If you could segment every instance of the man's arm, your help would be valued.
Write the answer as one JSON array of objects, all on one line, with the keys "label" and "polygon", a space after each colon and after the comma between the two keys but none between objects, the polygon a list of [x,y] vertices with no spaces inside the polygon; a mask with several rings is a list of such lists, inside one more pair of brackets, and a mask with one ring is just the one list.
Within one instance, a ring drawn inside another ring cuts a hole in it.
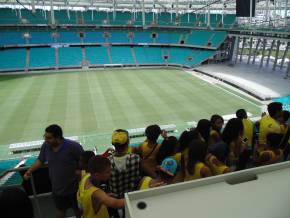
[{"label": "man's arm", "polygon": [[30,178],[32,173],[41,167],[46,160],[46,146],[44,143],[41,147],[41,149],[39,155],[37,159],[31,167],[25,172],[24,176],[23,176],[25,180],[31,179]]},{"label": "man's arm", "polygon": [[25,180],[29,180],[33,172],[40,168],[43,164],[38,158],[31,167],[25,172],[24,177]]}]

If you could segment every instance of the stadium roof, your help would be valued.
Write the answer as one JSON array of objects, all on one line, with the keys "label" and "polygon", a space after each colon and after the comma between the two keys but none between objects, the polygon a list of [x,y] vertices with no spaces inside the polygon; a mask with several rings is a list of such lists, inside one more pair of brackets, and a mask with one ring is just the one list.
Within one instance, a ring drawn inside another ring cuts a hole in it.
[{"label": "stadium roof", "polygon": [[[36,7],[44,7],[53,5],[61,8],[76,9],[83,9],[83,10],[92,8],[96,9],[127,10],[131,11],[136,10],[141,10],[144,6],[144,9],[149,10],[155,9],[157,11],[182,11],[186,10],[195,11],[203,11],[208,9],[215,10],[221,10],[232,11],[232,14],[235,10],[236,4],[236,0],[0,0],[0,4],[3,6],[22,7],[24,6],[29,8]],[[269,10],[281,10],[285,11],[286,5],[288,6],[288,13],[290,13],[290,0],[257,0],[257,10],[265,10],[269,7]]]}]

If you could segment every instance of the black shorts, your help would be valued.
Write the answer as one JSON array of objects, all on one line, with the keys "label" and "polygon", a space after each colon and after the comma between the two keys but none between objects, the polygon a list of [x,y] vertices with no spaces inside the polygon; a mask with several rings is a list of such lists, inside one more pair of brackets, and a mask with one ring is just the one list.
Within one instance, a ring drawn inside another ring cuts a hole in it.
[{"label": "black shorts", "polygon": [[76,193],[75,193],[63,196],[52,194],[52,195],[56,208],[60,210],[66,210],[70,208],[74,209],[78,209],[77,197]]}]

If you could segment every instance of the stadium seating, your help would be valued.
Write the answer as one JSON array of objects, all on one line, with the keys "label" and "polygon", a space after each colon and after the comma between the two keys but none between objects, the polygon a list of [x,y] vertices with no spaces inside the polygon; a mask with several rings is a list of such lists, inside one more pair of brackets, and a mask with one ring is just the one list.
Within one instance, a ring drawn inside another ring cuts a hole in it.
[{"label": "stadium seating", "polygon": [[59,32],[59,37],[57,38],[57,42],[62,43],[80,43],[80,38],[77,32]]},{"label": "stadium seating", "polygon": [[1,9],[0,10],[0,24],[14,24],[19,23],[19,17],[18,13],[20,13],[16,10],[13,10],[9,8],[3,8]]},{"label": "stadium seating", "polygon": [[89,63],[89,64],[93,65],[97,65],[110,64],[110,62],[109,58],[107,54],[107,49],[106,47],[98,46],[89,46],[85,48],[86,52],[86,59]]},{"label": "stadium seating", "polygon": [[[133,19],[133,14],[130,12],[115,11],[116,15],[114,20],[113,12],[99,11],[95,11],[87,10],[89,11],[59,10],[54,10],[55,18],[55,22],[58,24],[96,24],[101,25],[105,24],[116,25],[127,25],[130,19],[136,25],[142,25],[142,12],[136,12],[134,22]],[[201,13],[197,14],[193,13],[186,13],[178,16],[174,13],[164,12],[158,13],[146,12],[145,17],[146,21],[145,24],[150,26],[153,22],[159,25],[168,25],[191,26],[196,26],[199,22],[199,26],[206,26],[207,22],[207,13]],[[46,24],[52,21],[51,19],[49,11],[45,11],[40,9],[36,9],[35,13],[32,13],[31,10],[23,9],[19,10],[15,10],[8,8],[2,8],[0,11],[0,24],[16,24],[20,23],[29,24]],[[234,23],[236,18],[235,14],[226,14],[224,17],[224,26],[230,28]],[[211,23],[210,21],[212,27],[218,27],[221,21],[222,21],[221,14],[211,14]]]},{"label": "stadium seating", "polygon": [[153,41],[151,37],[151,32],[143,31],[137,31],[135,32],[134,33],[133,42],[136,43],[152,43]]},{"label": "stadium seating", "polygon": [[215,53],[214,51],[202,50],[186,48],[170,48],[170,52],[169,61],[171,64],[176,64],[188,66],[191,66],[199,64],[204,61],[211,57]]},{"label": "stadium seating", "polygon": [[190,35],[188,35],[188,37],[186,41],[186,44],[189,44],[201,46],[207,46],[210,39],[213,33],[212,31],[200,31],[196,30],[198,31],[192,31]]},{"label": "stadium seating", "polygon": [[225,39],[227,35],[227,33],[225,32],[214,32],[210,39],[209,38],[209,42],[211,42],[211,46],[214,47],[218,47]]},{"label": "stadium seating", "polygon": [[25,44],[25,39],[23,37],[21,32],[0,32],[0,45],[3,44],[9,44],[13,45],[20,44]]},{"label": "stadium seating", "polygon": [[17,159],[11,159],[9,160],[1,161],[0,176],[4,175],[6,171],[10,169],[15,167],[20,161]]},{"label": "stadium seating", "polygon": [[82,57],[82,52],[80,47],[62,47],[60,48],[59,49],[59,67],[75,66],[79,66],[81,65]]},{"label": "stadium seating", "polygon": [[22,49],[10,49],[0,50],[0,69],[24,69],[26,65],[26,49],[20,48]]},{"label": "stadium seating", "polygon": [[54,13],[55,18],[55,22],[58,24],[76,24],[77,22],[77,11],[69,11],[69,14],[67,10],[55,10]]},{"label": "stadium seating", "polygon": [[186,65],[188,65],[188,58],[191,57],[192,53],[192,49],[188,48],[182,49],[184,48],[170,48],[170,54],[168,59],[171,64]]},{"label": "stadium seating", "polygon": [[53,43],[54,41],[55,40],[51,37],[51,33],[49,32],[30,32],[29,44],[44,44]]},{"label": "stadium seating", "polygon": [[170,44],[178,44],[180,40],[181,34],[178,32],[158,32],[157,34],[156,41],[157,43]]},{"label": "stadium seating", "polygon": [[107,40],[111,43],[129,43],[128,32],[129,31],[110,31],[110,33],[109,40]]},{"label": "stadium seating", "polygon": [[30,55],[29,68],[37,68],[46,67],[44,68],[51,67],[55,67],[56,65],[56,61],[55,48],[46,47],[44,48],[31,48],[30,51]]},{"label": "stadium seating", "polygon": [[83,41],[86,43],[101,43],[105,42],[105,38],[103,36],[103,32],[99,31],[95,31],[97,32],[85,32],[85,37],[84,35]]},{"label": "stadium seating", "polygon": [[136,47],[134,48],[136,56],[136,57],[138,64],[164,64],[165,62],[162,56],[161,48],[159,47]]},{"label": "stadium seating", "polygon": [[122,12],[118,11],[117,10],[115,19],[114,21],[113,16],[114,15],[110,14],[112,18],[110,20],[110,24],[113,25],[127,25],[129,20],[131,20],[131,13],[129,12]]},{"label": "stadium seating", "polygon": [[[110,64],[112,59],[112,64],[136,64],[132,52],[134,52],[136,57],[136,61],[138,65],[147,64],[163,64],[167,63],[180,65],[191,66],[199,64],[216,54],[214,50],[205,50],[189,48],[173,47],[169,48],[153,47],[135,47],[131,49],[130,46],[113,46],[109,47],[97,46],[85,46],[85,55],[89,65],[97,65]],[[42,48],[30,48],[29,69],[40,68],[50,68],[56,66],[56,53],[55,48],[49,47]],[[25,49],[12,49],[1,51],[0,55],[1,61],[0,69],[24,69],[26,65],[26,53]],[[68,67],[81,66],[82,58],[82,51],[81,47],[60,47],[58,51],[58,67]],[[163,57],[168,56],[167,62]],[[108,48],[110,52],[108,54]]]},{"label": "stadium seating", "polygon": [[21,18],[26,20],[21,21],[24,23],[33,24],[44,24],[48,23],[48,19],[46,19],[44,13],[47,13],[49,11],[45,11],[38,9],[35,10],[35,14],[34,12],[33,14],[31,10],[21,9]]},{"label": "stadium seating", "polygon": [[[131,49],[129,46],[112,46],[114,47],[110,47],[112,60],[113,64],[135,64],[135,63],[132,56]],[[123,55],[120,55],[121,54]]]}]

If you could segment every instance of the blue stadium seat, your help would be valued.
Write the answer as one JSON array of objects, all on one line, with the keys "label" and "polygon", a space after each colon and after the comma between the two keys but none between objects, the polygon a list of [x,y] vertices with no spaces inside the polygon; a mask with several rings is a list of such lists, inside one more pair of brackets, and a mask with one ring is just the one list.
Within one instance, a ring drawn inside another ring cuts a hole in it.
[{"label": "blue stadium seat", "polygon": [[59,65],[60,67],[65,66],[79,66],[81,65],[82,57],[82,51],[80,47],[63,47],[59,48]]},{"label": "blue stadium seat", "polygon": [[56,65],[56,59],[55,48],[45,47],[43,48],[31,48],[30,51],[30,59],[29,66],[30,68],[45,67],[55,67]]},{"label": "blue stadium seat", "polygon": [[0,45],[3,44],[7,44],[5,45],[9,44],[13,45],[20,44],[25,44],[25,39],[23,37],[21,32],[0,32]]},{"label": "blue stadium seat", "polygon": [[162,52],[160,47],[136,47],[134,48],[135,52],[138,65],[139,64],[161,64],[165,63],[165,62],[162,57]]},{"label": "blue stadium seat", "polygon": [[31,32],[30,34],[29,43],[32,44],[49,44],[54,42],[54,40],[51,36],[51,32]]},{"label": "blue stadium seat", "polygon": [[95,31],[97,32],[85,32],[85,37],[83,39],[85,43],[101,43],[105,42],[105,40],[103,36],[103,32],[99,31]]},{"label": "blue stadium seat", "polygon": [[129,31],[110,31],[110,33],[109,42],[114,43],[129,43],[128,32]]},{"label": "blue stadium seat", "polygon": [[57,38],[57,42],[62,43],[80,43],[80,41],[81,41],[78,33],[76,32],[59,32],[59,37]]},{"label": "blue stadium seat", "polygon": [[[110,46],[112,60],[113,64],[135,64],[131,51],[130,47],[128,46],[112,46],[111,48]],[[123,55],[120,55],[121,54]]]},{"label": "blue stadium seat", "polygon": [[107,49],[106,47],[98,46],[88,46],[84,49],[86,49],[86,56],[87,62],[88,60],[91,65],[97,65],[110,64],[109,58],[107,54]]},{"label": "blue stadium seat", "polygon": [[24,69],[26,65],[26,49],[20,48],[22,49],[12,49],[0,50],[0,69]]}]

